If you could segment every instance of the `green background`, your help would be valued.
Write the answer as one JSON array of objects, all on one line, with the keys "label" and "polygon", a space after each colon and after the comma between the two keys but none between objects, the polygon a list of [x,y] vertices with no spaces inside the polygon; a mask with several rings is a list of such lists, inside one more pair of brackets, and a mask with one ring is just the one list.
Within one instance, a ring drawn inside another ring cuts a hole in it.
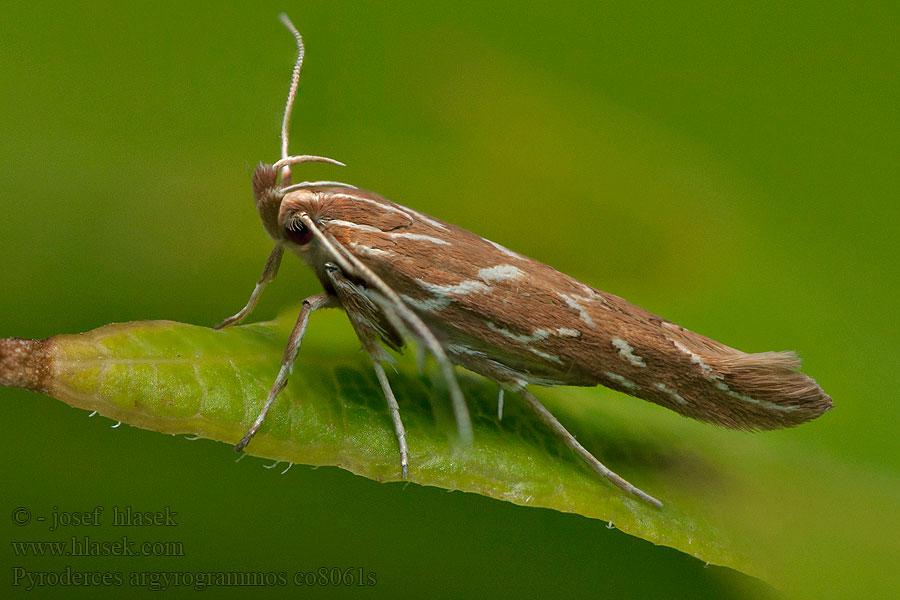
[{"label": "green background", "polygon": [[[797,430],[764,434],[769,448],[801,446],[899,498],[898,262],[898,14],[874,5],[827,9],[816,3],[754,8],[713,4],[492,3],[332,2],[160,5],[30,3],[5,10],[0,61],[3,224],[0,228],[0,336],[40,337],[87,330],[108,322],[162,318],[211,325],[242,306],[271,248],[250,201],[249,174],[254,163],[278,158],[280,117],[294,50],[275,14],[286,9],[307,39],[307,58],[293,128],[293,152],[330,155],[349,164],[347,169],[314,165],[296,171],[296,177],[345,180],[479,233],[704,334],[747,351],[797,349],[811,373],[834,398],[838,409]],[[314,570],[321,566],[359,566],[378,574],[378,586],[349,590],[356,595],[541,596],[557,591],[600,597],[745,597],[772,593],[754,580],[606,528],[603,522],[412,485],[380,485],[332,468],[295,467],[283,477],[251,457],[235,465],[230,447],[111,425],[34,393],[4,390],[3,525],[6,539],[62,539],[34,526],[15,528],[4,515],[22,505],[37,514],[123,504],[150,511],[169,505],[181,515],[177,531],[148,531],[146,537],[181,540],[188,549],[186,558],[59,561],[15,558],[3,549],[5,590],[14,564],[31,569],[207,570]],[[312,275],[290,256],[254,316],[266,319],[319,289]],[[837,503],[819,530],[854,528],[875,522],[862,495],[855,504]],[[898,515],[879,514],[870,552],[897,554]],[[861,552],[838,558],[848,574],[874,557]],[[854,586],[809,593],[845,597]],[[641,402],[623,396],[598,394],[598,401]],[[898,575],[884,573],[885,598]]]}]

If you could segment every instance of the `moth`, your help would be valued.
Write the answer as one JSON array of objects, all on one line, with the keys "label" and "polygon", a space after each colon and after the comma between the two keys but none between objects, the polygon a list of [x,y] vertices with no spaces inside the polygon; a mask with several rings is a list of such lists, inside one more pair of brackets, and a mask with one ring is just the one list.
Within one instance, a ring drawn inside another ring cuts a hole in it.
[{"label": "moth", "polygon": [[501,412],[504,390],[520,396],[546,425],[601,476],[631,495],[660,508],[661,502],[618,476],[583,447],[529,390],[528,386],[603,386],[659,404],[685,416],[735,429],[760,430],[792,427],[818,417],[834,405],[814,380],[798,371],[800,360],[791,352],[745,353],[696,333],[475,234],[345,183],[321,181],[291,183],[291,166],[309,162],[343,163],[320,156],[288,154],[289,123],[304,57],[302,37],[285,14],[280,19],[296,38],[298,50],[282,124],[281,159],[273,164],[258,164],[251,178],[255,204],[266,231],[276,244],[244,309],[218,325],[218,329],[242,322],[252,311],[266,285],[275,278],[285,250],[295,253],[316,273],[324,292],[305,299],[283,356],[280,371],[258,417],[235,449],[241,451],[257,432],[290,374],[312,312],[327,307],[343,308],[369,357],[388,403],[398,441],[402,478],[408,478],[408,452],[405,430],[383,364],[410,339],[434,357],[447,384],[461,441],[472,439],[471,421],[453,369],[455,364],[498,383]]}]

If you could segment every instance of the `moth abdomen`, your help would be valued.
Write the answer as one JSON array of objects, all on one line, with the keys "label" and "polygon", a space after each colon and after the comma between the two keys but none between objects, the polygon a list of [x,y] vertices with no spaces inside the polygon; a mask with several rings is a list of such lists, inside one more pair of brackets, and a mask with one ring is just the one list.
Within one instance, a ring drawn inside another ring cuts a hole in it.
[{"label": "moth abdomen", "polygon": [[598,362],[599,383],[661,405],[689,417],[735,429],[752,430],[765,430],[796,426],[819,416],[833,407],[832,400],[813,379],[797,371],[802,361],[792,352],[746,353],[726,346],[665,321],[665,325],[652,336],[639,336],[653,341],[646,344],[635,343],[616,336],[610,341],[624,364],[611,366],[607,359]]}]

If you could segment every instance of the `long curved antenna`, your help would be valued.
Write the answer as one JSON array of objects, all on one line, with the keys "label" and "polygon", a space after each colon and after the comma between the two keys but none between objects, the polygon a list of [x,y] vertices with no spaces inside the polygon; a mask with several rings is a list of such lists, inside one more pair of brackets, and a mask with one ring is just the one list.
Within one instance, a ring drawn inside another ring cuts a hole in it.
[{"label": "long curved antenna", "polygon": [[[289,134],[290,120],[294,101],[296,97],[305,51],[302,36],[290,20],[286,13],[279,13],[279,19],[292,34],[295,38],[297,43],[298,53],[292,74],[290,87],[283,118],[281,134],[281,155],[282,161],[288,158]],[[289,186],[291,182],[291,170],[289,164],[285,164],[282,168],[282,183]]]},{"label": "long curved antenna", "polygon": [[305,49],[301,35],[286,13],[279,13],[279,19],[296,39],[298,52],[292,74],[290,87],[284,111],[281,134],[281,159],[275,163],[275,169],[281,169],[281,182],[283,187],[291,187],[291,165],[307,162],[324,162],[340,166],[347,166],[341,162],[325,157],[307,155],[289,156],[289,131],[293,105],[297,95],[298,86],[305,53]]}]

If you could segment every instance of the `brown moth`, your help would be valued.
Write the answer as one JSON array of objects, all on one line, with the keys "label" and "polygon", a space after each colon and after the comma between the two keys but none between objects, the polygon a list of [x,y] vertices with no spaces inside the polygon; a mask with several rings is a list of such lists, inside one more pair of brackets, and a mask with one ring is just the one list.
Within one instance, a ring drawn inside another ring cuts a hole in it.
[{"label": "brown moth", "polygon": [[364,349],[372,359],[391,412],[399,444],[403,478],[408,476],[407,444],[399,410],[382,365],[391,358],[385,348],[398,350],[409,337],[434,356],[448,384],[461,439],[468,441],[472,436],[470,418],[451,365],[458,365],[495,381],[502,389],[517,393],[536,411],[537,415],[599,474],[628,493],[659,507],[661,503],[609,470],[585,449],[526,387],[530,385],[603,386],[650,401],[692,418],[735,429],[762,430],[796,426],[832,409],[832,401],[811,378],[797,371],[801,362],[792,352],[745,353],[690,331],[611,294],[590,287],[546,265],[462,229],[347,184],[328,182],[291,183],[291,165],[314,161],[342,164],[325,157],[288,155],[288,126],[304,53],[301,36],[284,14],[280,18],[297,39],[298,52],[282,128],[282,159],[273,165],[259,164],[252,176],[254,200],[266,231],[276,244],[246,307],[218,327],[239,323],[251,312],[264,286],[275,277],[285,248],[297,254],[317,274],[325,293],[306,298],[282,360],[282,368],[259,416],[235,450],[243,449],[264,421],[266,413],[287,380],[312,311],[330,306],[345,309]]}]

